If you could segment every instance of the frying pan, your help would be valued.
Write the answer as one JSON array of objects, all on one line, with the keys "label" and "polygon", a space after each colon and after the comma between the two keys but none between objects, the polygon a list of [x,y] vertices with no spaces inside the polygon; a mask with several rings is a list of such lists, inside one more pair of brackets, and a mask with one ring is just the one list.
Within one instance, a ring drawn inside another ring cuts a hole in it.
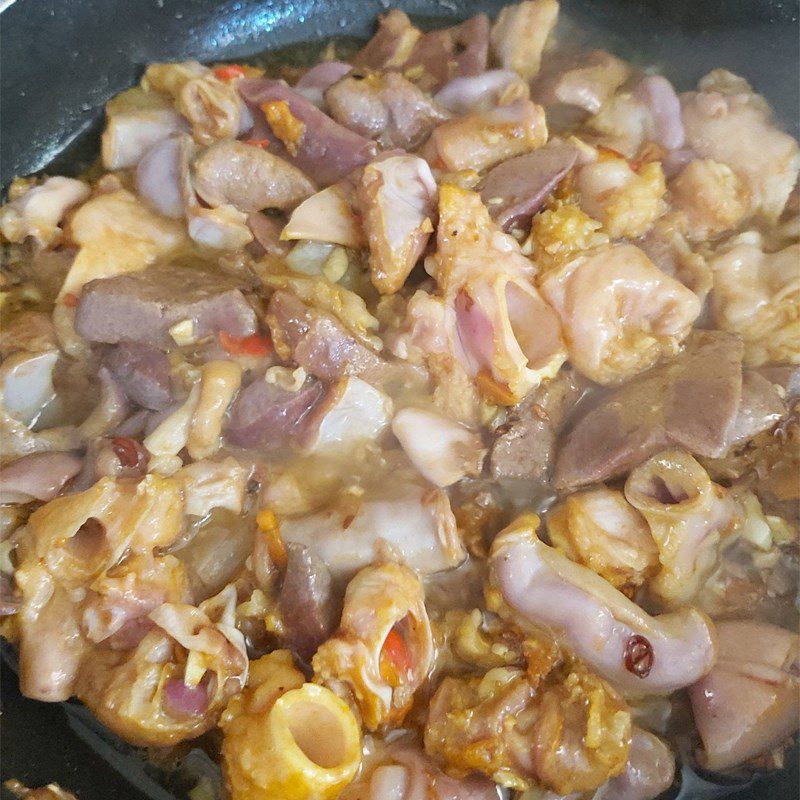
[{"label": "frying pan", "polygon": [[[137,81],[146,62],[157,61],[243,59],[270,49],[287,48],[282,57],[298,61],[307,50],[296,44],[333,37],[369,37],[376,16],[390,6],[390,0],[51,0],[0,0],[0,185],[5,188],[14,176],[49,169],[52,173],[78,174],[97,154],[104,101]],[[562,0],[563,35],[584,46],[602,46],[638,63],[658,65],[680,90],[689,88],[708,70],[722,66],[747,77],[775,108],[784,126],[797,136],[800,119],[798,0]],[[4,646],[2,670],[2,729],[0,771],[3,780],[13,776],[34,787],[55,781],[76,792],[81,800],[171,800],[192,786],[180,772],[166,775],[108,732],[75,701],[53,706],[27,700],[18,693],[13,652]],[[686,775],[680,800],[735,796],[744,800],[799,800],[797,749],[793,750],[783,771],[743,784],[713,786],[692,774]],[[423,24],[463,18],[482,10],[494,15],[504,0],[391,0]],[[190,753],[184,772],[216,780],[209,761],[200,751]]]}]

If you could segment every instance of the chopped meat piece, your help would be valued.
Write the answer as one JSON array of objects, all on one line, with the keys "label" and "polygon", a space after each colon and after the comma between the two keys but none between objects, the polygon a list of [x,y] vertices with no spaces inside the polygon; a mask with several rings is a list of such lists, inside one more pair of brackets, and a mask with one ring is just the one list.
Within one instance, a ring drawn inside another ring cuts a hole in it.
[{"label": "chopped meat piece", "polygon": [[564,441],[558,454],[554,474],[554,485],[560,489],[571,489],[622,475],[660,450],[676,445],[698,455],[719,456],[727,450],[733,425],[739,411],[742,394],[742,342],[737,336],[716,331],[696,331],[688,341],[685,351],[676,358],[634,379],[608,396],[595,408],[580,419]]},{"label": "chopped meat piece", "polygon": [[179,252],[187,244],[186,227],[182,221],[168,219],[153,212],[133,194],[122,188],[94,195],[78,208],[65,227],[68,238],[80,248],[60,289],[60,299],[68,293],[78,294],[85,284],[93,279],[107,278],[124,273],[142,270],[158,261],[164,260]]},{"label": "chopped meat piece", "polygon": [[436,211],[436,183],[427,162],[414,155],[401,155],[374,162],[366,167],[359,185],[358,196],[364,226],[370,249],[370,267],[372,282],[381,293],[390,294],[399,290],[422,254],[433,231],[433,221]]},{"label": "chopped meat piece", "polygon": [[685,142],[685,133],[682,121],[680,102],[672,84],[661,75],[649,75],[640,81],[633,91],[620,91],[604,101],[602,107],[587,123],[589,128],[602,135],[596,143],[615,151],[629,158],[634,158],[643,146],[655,143],[666,150],[662,158],[672,164],[693,155],[682,149]]},{"label": "chopped meat piece", "polygon": [[768,378],[752,370],[744,371],[742,382],[742,394],[740,406],[729,435],[729,445],[733,446],[746,441],[777,423],[786,412],[786,406],[775,387]]},{"label": "chopped meat piece", "polygon": [[[672,786],[675,776],[675,756],[669,746],[662,740],[633,724],[629,757],[624,770],[601,787],[595,796],[595,800],[651,800],[661,796]],[[562,800],[564,799],[546,796],[541,800]]]},{"label": "chopped meat piece", "polygon": [[538,481],[547,481],[551,470],[557,434],[570,412],[584,395],[588,384],[578,373],[570,369],[562,369],[554,379],[538,388],[521,403],[512,409],[505,423],[498,428],[489,456],[489,469],[492,477],[498,480],[511,478]]},{"label": "chopped meat piece", "polygon": [[514,70],[497,70],[488,71],[476,76],[454,78],[433,96],[437,104],[453,114],[460,115],[475,111],[486,111],[498,105],[506,105],[520,99],[529,99],[529,87]]},{"label": "chopped meat piece", "polygon": [[29,454],[6,465],[0,471],[0,504],[27,503],[33,500],[48,501],[56,497],[61,491],[66,483],[80,472],[83,460],[71,454],[59,452]]},{"label": "chopped meat piece", "polygon": [[231,407],[230,417],[225,430],[225,438],[231,444],[247,448],[269,447],[278,448],[286,445],[303,432],[309,413],[322,397],[325,388],[318,381],[308,380],[298,391],[292,392],[257,377],[251,384],[241,391]]},{"label": "chopped meat piece", "polygon": [[[270,139],[272,151],[288,160],[323,185],[335,183],[356,168],[367,163],[375,153],[375,143],[340,125],[321,111],[310,101],[287,86],[283,81],[263,79],[247,79],[239,83],[239,91],[253,112],[256,121],[255,138],[259,138],[262,133]],[[304,126],[302,134],[296,144],[296,154],[290,154],[281,144],[276,134],[265,121],[261,106],[271,102],[282,102],[286,104],[292,116]]]},{"label": "chopped meat piece", "polygon": [[800,396],[800,365],[782,364],[769,364],[752,371],[764,377],[773,385],[778,387],[782,395],[790,402]]},{"label": "chopped meat piece", "polygon": [[266,254],[282,258],[287,256],[291,248],[290,242],[281,240],[281,233],[286,223],[285,217],[264,214],[256,211],[248,216],[247,223],[254,237],[254,242],[248,245],[248,250],[254,257],[259,258]]},{"label": "chopped meat piece", "polygon": [[800,326],[798,322],[798,304],[800,297],[800,283],[798,279],[798,262],[800,258],[800,244],[795,243],[775,252],[766,252],[757,233],[747,232],[718,250],[709,263],[713,273],[713,287],[710,298],[714,324],[721,329],[739,334],[745,341],[745,363],[749,366],[758,366],[771,362],[787,362],[797,363],[800,350]]},{"label": "chopped meat piece", "polygon": [[[583,667],[576,666],[562,674],[532,676],[518,668],[496,668],[486,677],[457,678],[449,676],[442,681],[430,702],[424,737],[426,752],[441,762],[457,776],[478,772],[491,776],[508,775],[517,786],[538,785],[553,789],[561,795],[595,789],[623,768],[628,756],[630,737],[630,718],[624,700],[606,683]],[[589,747],[586,731],[595,727],[597,747]],[[588,721],[589,715],[597,715],[594,723]]]},{"label": "chopped meat piece", "polygon": [[559,6],[558,0],[526,0],[520,3],[503,8],[491,30],[491,42],[493,54],[503,68],[515,70],[528,82],[535,78],[539,71],[544,46],[557,21]]},{"label": "chopped meat piece", "polygon": [[545,106],[560,105],[573,106],[591,114],[596,114],[602,106],[627,79],[630,74],[630,67],[624,62],[601,49],[572,59],[552,59],[541,72],[532,86],[532,97]]},{"label": "chopped meat piece", "polygon": [[325,106],[324,93],[327,88],[341,79],[351,71],[352,65],[343,62],[333,61],[324,61],[309,69],[297,82],[294,87],[295,91],[301,94],[322,110]]},{"label": "chopped meat piece", "polygon": [[544,146],[530,153],[515,157],[501,163],[488,172],[480,188],[481,197],[493,218],[506,230],[516,227],[523,227],[529,223],[534,214],[542,208],[547,199],[574,164],[578,155],[576,147],[554,138]]},{"label": "chopped meat piece", "polygon": [[282,240],[305,240],[305,242],[337,244],[354,249],[361,249],[364,244],[364,236],[355,206],[356,195],[353,185],[346,179],[318,192],[302,203],[292,214],[281,234]]},{"label": "chopped meat piece", "polygon": [[675,150],[683,147],[685,140],[685,133],[682,122],[680,102],[671,83],[661,75],[651,75],[644,78],[637,87],[635,93],[636,98],[643,104],[648,113],[648,134],[651,139],[668,150]]},{"label": "chopped meat piece", "polygon": [[378,23],[378,31],[362,50],[353,58],[353,64],[358,67],[365,67],[375,69],[400,68],[406,63],[422,33],[417,28],[413,26],[405,12],[399,9],[393,9],[387,13],[381,16]]},{"label": "chopped meat piece", "polygon": [[736,228],[746,215],[748,208],[748,193],[742,181],[727,165],[708,159],[693,159],[670,184],[671,202],[673,208],[684,213],[688,222],[687,236],[694,240],[705,240]]},{"label": "chopped meat piece", "polygon": [[482,472],[485,449],[478,434],[450,418],[428,409],[408,407],[398,412],[392,422],[392,430],[409,459],[425,478],[441,488],[451,485],[468,475],[475,477]]},{"label": "chopped meat piece", "polygon": [[426,141],[434,127],[449,117],[431,98],[397,72],[380,73],[355,70],[329,87],[325,93],[325,100],[333,118],[338,122],[361,136],[376,140],[384,150],[394,149],[414,150]]},{"label": "chopped meat piece", "polygon": [[633,238],[645,235],[656,219],[666,211],[666,204],[663,199],[666,189],[662,168],[658,162],[645,163],[635,172],[627,160],[620,158],[612,158],[584,165],[577,174],[576,187],[580,195],[580,206],[589,216],[600,221],[611,238]]},{"label": "chopped meat piece", "polygon": [[59,225],[68,209],[84,201],[90,194],[90,188],[81,181],[60,176],[48,177],[41,185],[35,185],[0,208],[0,232],[10,242],[22,242],[27,237],[34,237],[41,244],[48,245],[58,240],[62,233]]},{"label": "chopped meat piece", "polygon": [[165,348],[175,344],[168,332],[171,325],[191,319],[195,340],[222,331],[237,337],[249,336],[257,332],[257,321],[255,313],[239,289],[230,281],[220,276],[192,268],[168,266],[156,266],[140,272],[91,281],[84,287],[76,312],[75,330],[90,341],[107,343],[134,342]]},{"label": "chopped meat piece", "polygon": [[496,783],[488,778],[475,774],[459,779],[454,778],[444,772],[428,757],[418,750],[417,746],[400,740],[393,740],[390,750],[391,756],[399,765],[385,765],[375,770],[370,782],[370,794],[363,800],[386,800],[391,797],[400,800],[413,800],[415,787],[432,787],[433,795],[438,800],[497,800],[498,795]]},{"label": "chopped meat piece", "polygon": [[407,61],[403,65],[404,73],[425,91],[435,92],[454,77],[478,75],[486,69],[488,57],[489,41],[489,20],[485,14],[479,14],[456,26],[423,34],[417,41]]},{"label": "chopped meat piece", "polygon": [[179,169],[181,192],[189,236],[196,243],[205,248],[211,248],[219,250],[237,250],[251,242],[253,237],[246,223],[247,218],[245,213],[228,204],[210,208],[200,202],[195,189],[191,166],[192,162],[198,154],[199,148],[189,136],[182,136],[179,142]]},{"label": "chopped meat piece", "polygon": [[153,346],[131,342],[123,342],[112,349],[105,361],[116,383],[130,400],[138,405],[151,410],[160,411],[170,406],[174,400],[170,384],[170,364],[167,355]]},{"label": "chopped meat piece", "polygon": [[278,603],[284,626],[283,642],[307,661],[316,651],[320,644],[330,637],[337,625],[339,608],[333,590],[331,574],[324,562],[314,551],[300,544],[290,543],[286,545],[287,561],[283,580],[278,597]]},{"label": "chopped meat piece", "polygon": [[137,86],[116,96],[106,104],[106,127],[102,137],[102,161],[107,170],[116,170],[134,167],[152,146],[183,130],[186,124],[167,98],[159,92],[147,92]]},{"label": "chopped meat piece", "polygon": [[689,334],[700,311],[700,303],[696,295],[679,282],[660,271],[639,248],[628,244],[618,244],[607,248],[598,248],[545,273],[540,285],[541,294],[559,315],[571,363],[586,376],[603,385],[620,383],[647,369],[660,360],[673,354]]},{"label": "chopped meat piece", "polygon": [[179,137],[170,137],[154,144],[139,161],[136,168],[136,186],[138,194],[157,212],[172,219],[182,219],[185,214],[184,202],[181,187],[181,146]]},{"label": "chopped meat piece", "polygon": [[555,447],[556,436],[553,427],[544,416],[539,416],[537,405],[527,402],[517,407],[507,422],[498,428],[497,435],[491,450],[489,460],[490,473],[495,480],[509,479],[522,479],[540,481],[545,481]]},{"label": "chopped meat piece", "polygon": [[[280,523],[280,534],[284,543],[296,542],[314,550],[324,562],[335,579],[349,578],[365,567],[381,559],[381,555],[391,551],[410,568],[423,575],[450,569],[459,565],[466,556],[447,495],[425,482],[413,483],[399,476],[396,480],[386,481],[379,488],[365,492],[356,503],[343,504],[335,502],[312,514],[283,518]],[[373,614],[375,609],[369,608],[368,613]]]},{"label": "chopped meat piece", "polygon": [[738,414],[741,400],[741,382],[739,378],[741,347],[739,338],[715,331],[696,331],[687,343],[684,353],[662,368],[670,383],[664,385],[656,371],[648,374],[654,382],[654,386],[670,390],[664,409],[663,419],[667,433],[676,444],[691,452],[708,456],[720,454],[728,449],[732,413]]},{"label": "chopped meat piece", "polygon": [[333,316],[317,311],[304,303],[288,292],[279,290],[275,292],[270,300],[267,311],[267,319],[276,349],[280,355],[286,354],[309,373],[323,380],[330,381],[351,375],[367,376],[381,374],[387,366],[378,354],[359,341]]},{"label": "chopped meat piece", "polygon": [[[436,257],[427,263],[435,276],[446,306],[441,322],[431,319],[435,327],[447,332],[449,353],[455,353],[464,369],[474,378],[476,388],[493,404],[514,405],[544,380],[551,378],[564,362],[566,355],[558,318],[530,281],[533,265],[521,253],[518,242],[511,236],[503,233],[493,221],[478,194],[444,183],[440,188]],[[423,316],[427,316],[433,307],[429,305]],[[460,419],[460,413],[447,412]],[[456,391],[463,393],[463,383]]]},{"label": "chopped meat piece", "polygon": [[497,107],[485,112],[476,112],[444,123],[435,129],[428,143],[428,148],[434,156],[440,160],[448,170],[454,171],[470,169],[478,171],[489,168],[509,158],[526,153],[544,145],[547,140],[547,130],[543,108],[527,100],[519,100],[510,105]]},{"label": "chopped meat piece", "polygon": [[238,137],[252,128],[253,119],[238,94],[235,82],[221,80],[214,71],[196,61],[186,61],[177,63],[150,63],[146,69],[140,84],[148,90],[148,95],[167,96],[174,100],[175,107],[182,117],[190,123],[193,138],[199,145],[209,145],[218,140]]},{"label": "chopped meat piece", "polygon": [[316,453],[343,451],[368,442],[379,442],[390,423],[393,406],[392,400],[383,392],[357,377],[351,376],[338,381],[328,388],[323,399],[315,406],[303,438],[303,445],[306,450]]},{"label": "chopped meat piece", "polygon": [[229,204],[244,212],[253,212],[268,208],[290,211],[316,191],[316,187],[298,168],[260,147],[232,140],[223,140],[206,149],[194,162],[194,186],[197,193],[211,207]]},{"label": "chopped meat piece", "polygon": [[699,754],[701,764],[709,770],[728,770],[779,745],[798,730],[798,680],[797,673],[800,648],[796,632],[754,620],[728,620],[718,624],[719,659],[713,669],[688,690],[695,722],[704,747]]},{"label": "chopped meat piece", "polygon": [[20,352],[3,362],[0,383],[0,394],[3,412],[13,418],[22,422],[27,426],[32,426],[43,411],[57,394],[53,382],[53,373],[59,359],[59,353],[55,348],[42,351],[32,353]]},{"label": "chopped meat piece", "polygon": [[761,97],[755,94],[746,82],[724,71],[715,71],[701,81],[699,92],[691,92],[681,95],[682,113],[687,145],[700,156],[726,164],[742,179],[750,195],[749,210],[774,221],[779,217],[796,182],[800,165],[800,152],[797,141],[774,125],[770,111]]},{"label": "chopped meat piece", "polygon": [[[702,302],[712,288],[713,278],[711,269],[703,255],[693,251],[682,232],[683,228],[682,220],[674,215],[666,215],[657,221],[646,235],[638,240],[637,244],[658,268],[693,291]],[[705,327],[701,321],[708,310],[704,307],[700,317],[694,322],[697,327]]]}]

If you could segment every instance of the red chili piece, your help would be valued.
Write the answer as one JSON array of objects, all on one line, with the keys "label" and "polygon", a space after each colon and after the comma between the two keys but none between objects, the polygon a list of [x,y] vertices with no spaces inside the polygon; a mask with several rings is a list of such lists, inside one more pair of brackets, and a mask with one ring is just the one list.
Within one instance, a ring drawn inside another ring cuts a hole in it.
[{"label": "red chili piece", "polygon": [[118,458],[122,466],[128,468],[133,468],[139,466],[143,455],[140,451],[138,444],[135,440],[127,437],[114,437],[111,442],[113,451]]},{"label": "red chili piece", "polygon": [[630,672],[640,678],[645,678],[650,672],[654,664],[655,657],[652,645],[646,637],[639,635],[632,635],[628,640],[625,650],[624,659],[625,668]]}]

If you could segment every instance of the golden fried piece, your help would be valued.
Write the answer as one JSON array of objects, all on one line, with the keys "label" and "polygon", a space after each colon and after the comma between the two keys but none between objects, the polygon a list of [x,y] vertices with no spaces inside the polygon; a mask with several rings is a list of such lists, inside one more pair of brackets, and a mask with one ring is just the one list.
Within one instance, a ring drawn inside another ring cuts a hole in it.
[{"label": "golden fried piece", "polygon": [[625,497],[646,519],[659,551],[660,569],[650,584],[650,589],[666,607],[675,608],[684,605],[694,597],[717,564],[721,540],[733,531],[740,521],[741,512],[727,490],[711,481],[708,474],[692,456],[682,451],[665,451],[651,458],[631,472],[625,485]]},{"label": "golden fried piece", "polygon": [[149,615],[156,627],[144,637],[133,652],[98,649],[82,666],[75,693],[102,722],[126,741],[141,746],[168,746],[200,735],[215,725],[228,699],[243,687],[246,681],[248,664],[243,636],[234,626],[236,591],[230,586],[198,607],[166,602]]},{"label": "golden fried piece", "polygon": [[627,501],[621,491],[603,488],[572,494],[547,514],[547,530],[552,543],[573,560],[590,568],[628,596],[632,596],[636,589],[659,568],[658,551],[645,520]]},{"label": "golden fried piece", "polygon": [[347,696],[352,696],[362,715],[365,726],[372,730],[388,723],[398,724],[409,710],[415,692],[426,678],[433,656],[433,640],[425,604],[422,584],[414,571],[395,562],[362,569],[348,585],[339,633],[319,647],[313,661],[316,680]]},{"label": "golden fried piece", "polygon": [[220,139],[235,138],[252,125],[252,118],[240,96],[235,83],[227,83],[217,77],[212,70],[194,61],[177,63],[155,63],[148,66],[142,81],[143,88],[160,92],[169,96],[174,100],[175,108],[191,124],[193,137],[198,144],[208,145]]},{"label": "golden fried piece", "polygon": [[324,687],[304,682],[303,675],[295,668],[289,651],[278,650],[252,662],[248,683],[244,691],[231,700],[220,721],[224,734],[222,749],[223,771],[233,800],[333,800],[357,774],[361,759],[361,741],[358,723],[346,703]]},{"label": "golden fried piece", "polygon": [[425,750],[458,777],[475,771],[485,774],[501,785],[522,790],[538,784],[562,794],[592,790],[623,770],[627,761],[631,736],[630,715],[624,702],[604,681],[577,664],[551,672],[537,690],[523,670],[515,668],[493,668],[482,677],[444,680],[432,700],[425,732]]},{"label": "golden fried piece", "polygon": [[623,237],[634,238],[645,234],[656,219],[666,211],[666,205],[663,199],[666,189],[664,176],[660,163],[650,162],[643,165],[635,172],[626,160],[621,158],[599,160],[583,167],[577,175],[577,188],[580,193],[582,209],[593,218],[600,220],[612,239]]},{"label": "golden fried piece", "polygon": [[754,232],[747,232],[734,239],[731,246],[720,252],[710,261],[714,282],[711,298],[714,320],[718,328],[739,334],[745,341],[745,363],[749,366],[758,366],[772,362],[788,362],[796,364],[800,362],[800,273],[797,268],[800,257],[800,244],[792,244],[776,252],[765,252],[761,237]]}]

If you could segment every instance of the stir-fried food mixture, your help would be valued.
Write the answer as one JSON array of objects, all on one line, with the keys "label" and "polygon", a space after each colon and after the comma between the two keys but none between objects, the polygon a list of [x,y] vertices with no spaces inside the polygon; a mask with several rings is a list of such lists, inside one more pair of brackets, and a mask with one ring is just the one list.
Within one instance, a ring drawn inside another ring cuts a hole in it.
[{"label": "stir-fried food mixture", "polygon": [[747,81],[720,68],[680,95],[658,70],[636,67],[604,51],[576,52],[556,34],[557,0],[531,0],[440,30],[422,32],[398,9],[381,16],[375,37],[348,61],[324,60],[307,70],[190,62],[150,64],[139,84],[108,101],[100,162],[83,177],[17,178],[0,213],[4,243],[2,357],[2,632],[18,646],[21,691],[44,702],[76,697],[124,741],[167,757],[202,747],[218,765],[231,800],[554,800],[565,797],[652,800],[674,785],[677,758],[710,780],[779,768],[798,726],[798,545],[800,345],[800,150]]}]

